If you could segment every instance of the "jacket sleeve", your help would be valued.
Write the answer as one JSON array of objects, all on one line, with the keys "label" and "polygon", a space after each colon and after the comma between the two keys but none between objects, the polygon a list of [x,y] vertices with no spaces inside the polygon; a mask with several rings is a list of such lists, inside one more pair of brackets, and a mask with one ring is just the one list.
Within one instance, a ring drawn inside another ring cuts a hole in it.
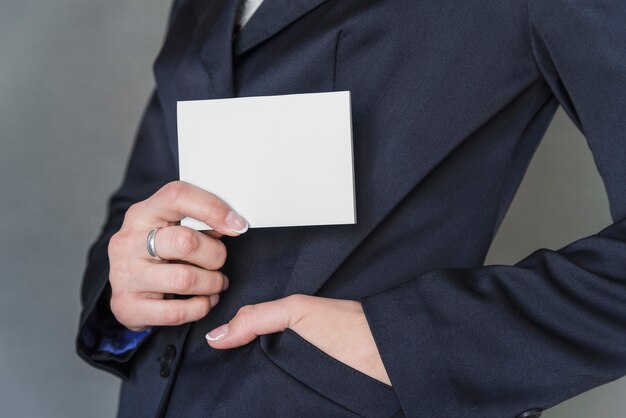
[{"label": "jacket sleeve", "polygon": [[586,137],[608,194],[613,224],[594,235],[580,239],[557,251],[539,249],[513,266],[494,265],[471,268],[434,270],[394,287],[361,299],[368,322],[406,416],[492,417],[539,416],[533,414],[590,389],[626,375],[626,3],[622,0],[528,0],[530,41],[535,61],[542,75],[565,110]]},{"label": "jacket sleeve", "polygon": [[[110,372],[122,378],[128,378],[131,357],[151,332],[133,333],[121,325],[112,314],[109,305],[111,291],[108,279],[109,264],[108,259],[108,244],[111,237],[121,227],[126,210],[134,203],[146,199],[166,183],[177,179],[178,175],[176,166],[167,141],[166,129],[160,104],[157,95],[153,93],[143,117],[140,126],[122,184],[109,200],[107,219],[98,238],[89,250],[87,267],[83,277],[81,292],[82,309],[76,341],[76,348],[78,355],[93,366]],[[124,341],[131,343],[125,347]]]}]

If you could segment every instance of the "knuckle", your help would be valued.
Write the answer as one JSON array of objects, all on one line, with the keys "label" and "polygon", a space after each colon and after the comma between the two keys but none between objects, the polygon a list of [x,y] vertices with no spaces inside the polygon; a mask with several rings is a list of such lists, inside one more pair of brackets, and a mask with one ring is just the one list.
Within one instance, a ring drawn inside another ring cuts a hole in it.
[{"label": "knuckle", "polygon": [[293,304],[295,305],[299,304],[303,304],[307,302],[308,298],[306,295],[302,294],[292,294],[288,296],[287,297],[288,301]]},{"label": "knuckle", "polygon": [[208,197],[205,208],[206,214],[209,216],[213,216],[222,206],[222,202],[216,196],[212,194],[208,194]]},{"label": "knuckle", "polygon": [[115,233],[110,239],[107,247],[108,257],[111,262],[115,262],[120,260],[127,259],[132,252],[131,248],[132,244],[129,233],[123,229]]},{"label": "knuckle", "polygon": [[220,198],[213,194],[207,191],[203,200],[203,203],[201,211],[202,219],[205,222],[210,225],[216,222],[221,222],[222,218],[226,216],[228,206]]},{"label": "knuckle", "polygon": [[209,312],[211,308],[210,302],[208,297],[204,297],[198,300],[197,309],[194,320],[195,319],[200,319],[206,316]]},{"label": "knuckle", "polygon": [[239,308],[236,315],[239,321],[244,327],[248,327],[254,319],[256,309],[254,305],[245,305]]},{"label": "knuckle", "polygon": [[180,323],[183,319],[183,312],[170,306],[167,306],[161,309],[160,316],[163,323],[167,325],[176,325]]},{"label": "knuckle", "polygon": [[196,234],[194,234],[192,230],[185,228],[178,228],[172,235],[172,245],[175,250],[183,257],[187,256],[194,252],[197,248],[199,244],[199,240]]},{"label": "knuckle", "polygon": [[143,208],[143,203],[141,202],[137,202],[133,204],[127,209],[127,210],[124,217],[125,222],[131,222],[138,217],[138,215],[142,212]]},{"label": "knuckle", "polygon": [[123,237],[121,232],[118,232],[111,236],[111,237],[109,241],[107,249],[108,251],[109,258],[115,258],[119,253],[119,251],[123,244]]},{"label": "knuckle", "polygon": [[119,320],[123,319],[124,309],[124,305],[123,301],[120,297],[116,295],[116,292],[112,292],[112,296],[109,303],[111,312],[113,313],[115,317]]},{"label": "knuckle", "polygon": [[114,233],[109,240],[108,247],[109,251],[113,248],[115,248],[119,246],[121,238],[121,235],[119,231],[115,233]]},{"label": "knuckle", "polygon": [[216,277],[216,283],[217,291],[220,292],[224,289],[226,282],[226,277],[223,273],[219,272],[218,273]]},{"label": "knuckle", "polygon": [[215,251],[215,257],[216,268],[220,268],[225,264],[227,256],[227,250],[226,246],[222,241],[216,240],[218,244],[217,243],[218,246]]},{"label": "knuckle", "polygon": [[163,186],[161,190],[165,200],[172,203],[177,201],[183,198],[188,188],[186,184],[180,181],[172,181]]},{"label": "knuckle", "polygon": [[226,216],[227,209],[227,205],[220,199],[216,196],[209,193],[209,197],[205,206],[204,207],[204,215],[207,220],[215,219],[219,217]]},{"label": "knuckle", "polygon": [[255,307],[253,306],[255,305],[244,305],[239,308],[237,312],[237,316],[242,316],[240,317],[249,316],[253,313]]},{"label": "knuckle", "polygon": [[135,316],[131,311],[132,307],[132,301],[126,292],[122,291],[112,291],[110,302],[109,300],[110,309],[116,319],[127,328],[133,330],[137,330],[138,324],[136,323]]},{"label": "knuckle", "polygon": [[193,286],[195,278],[194,270],[182,266],[181,267],[174,269],[171,279],[171,288],[176,292],[186,292],[190,290]]}]

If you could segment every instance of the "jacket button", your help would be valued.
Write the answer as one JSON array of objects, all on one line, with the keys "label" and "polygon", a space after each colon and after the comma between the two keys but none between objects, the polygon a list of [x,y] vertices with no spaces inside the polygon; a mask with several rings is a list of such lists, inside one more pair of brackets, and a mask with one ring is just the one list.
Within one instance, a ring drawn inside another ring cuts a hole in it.
[{"label": "jacket button", "polygon": [[528,410],[516,416],[516,418],[540,418],[544,410],[536,408],[534,409]]},{"label": "jacket button", "polygon": [[171,369],[171,365],[176,355],[176,347],[170,344],[166,346],[161,357],[157,358],[160,364],[160,373],[161,377],[166,378],[170,377]]}]

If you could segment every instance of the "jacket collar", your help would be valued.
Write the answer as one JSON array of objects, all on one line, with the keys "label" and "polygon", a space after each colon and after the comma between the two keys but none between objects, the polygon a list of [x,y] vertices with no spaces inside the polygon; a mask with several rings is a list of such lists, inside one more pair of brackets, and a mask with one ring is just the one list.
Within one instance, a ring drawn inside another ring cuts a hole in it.
[{"label": "jacket collar", "polygon": [[233,58],[250,50],[276,34],[315,8],[329,0],[265,0],[249,21],[239,33],[236,40],[233,39],[236,16],[240,0],[191,0],[191,5],[195,15],[197,23],[192,42],[206,71],[210,74],[217,97],[230,97],[234,96],[233,75]]}]

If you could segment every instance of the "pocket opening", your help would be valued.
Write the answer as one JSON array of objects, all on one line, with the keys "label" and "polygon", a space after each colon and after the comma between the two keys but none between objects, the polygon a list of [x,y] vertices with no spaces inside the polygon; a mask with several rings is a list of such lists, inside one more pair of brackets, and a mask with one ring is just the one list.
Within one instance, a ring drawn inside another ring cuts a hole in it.
[{"label": "pocket opening", "polygon": [[262,349],[272,362],[314,391],[361,416],[370,417],[382,417],[396,415],[401,408],[393,387],[377,380],[351,367],[327,354],[295,332],[289,328],[284,331],[259,337],[259,341]]}]

